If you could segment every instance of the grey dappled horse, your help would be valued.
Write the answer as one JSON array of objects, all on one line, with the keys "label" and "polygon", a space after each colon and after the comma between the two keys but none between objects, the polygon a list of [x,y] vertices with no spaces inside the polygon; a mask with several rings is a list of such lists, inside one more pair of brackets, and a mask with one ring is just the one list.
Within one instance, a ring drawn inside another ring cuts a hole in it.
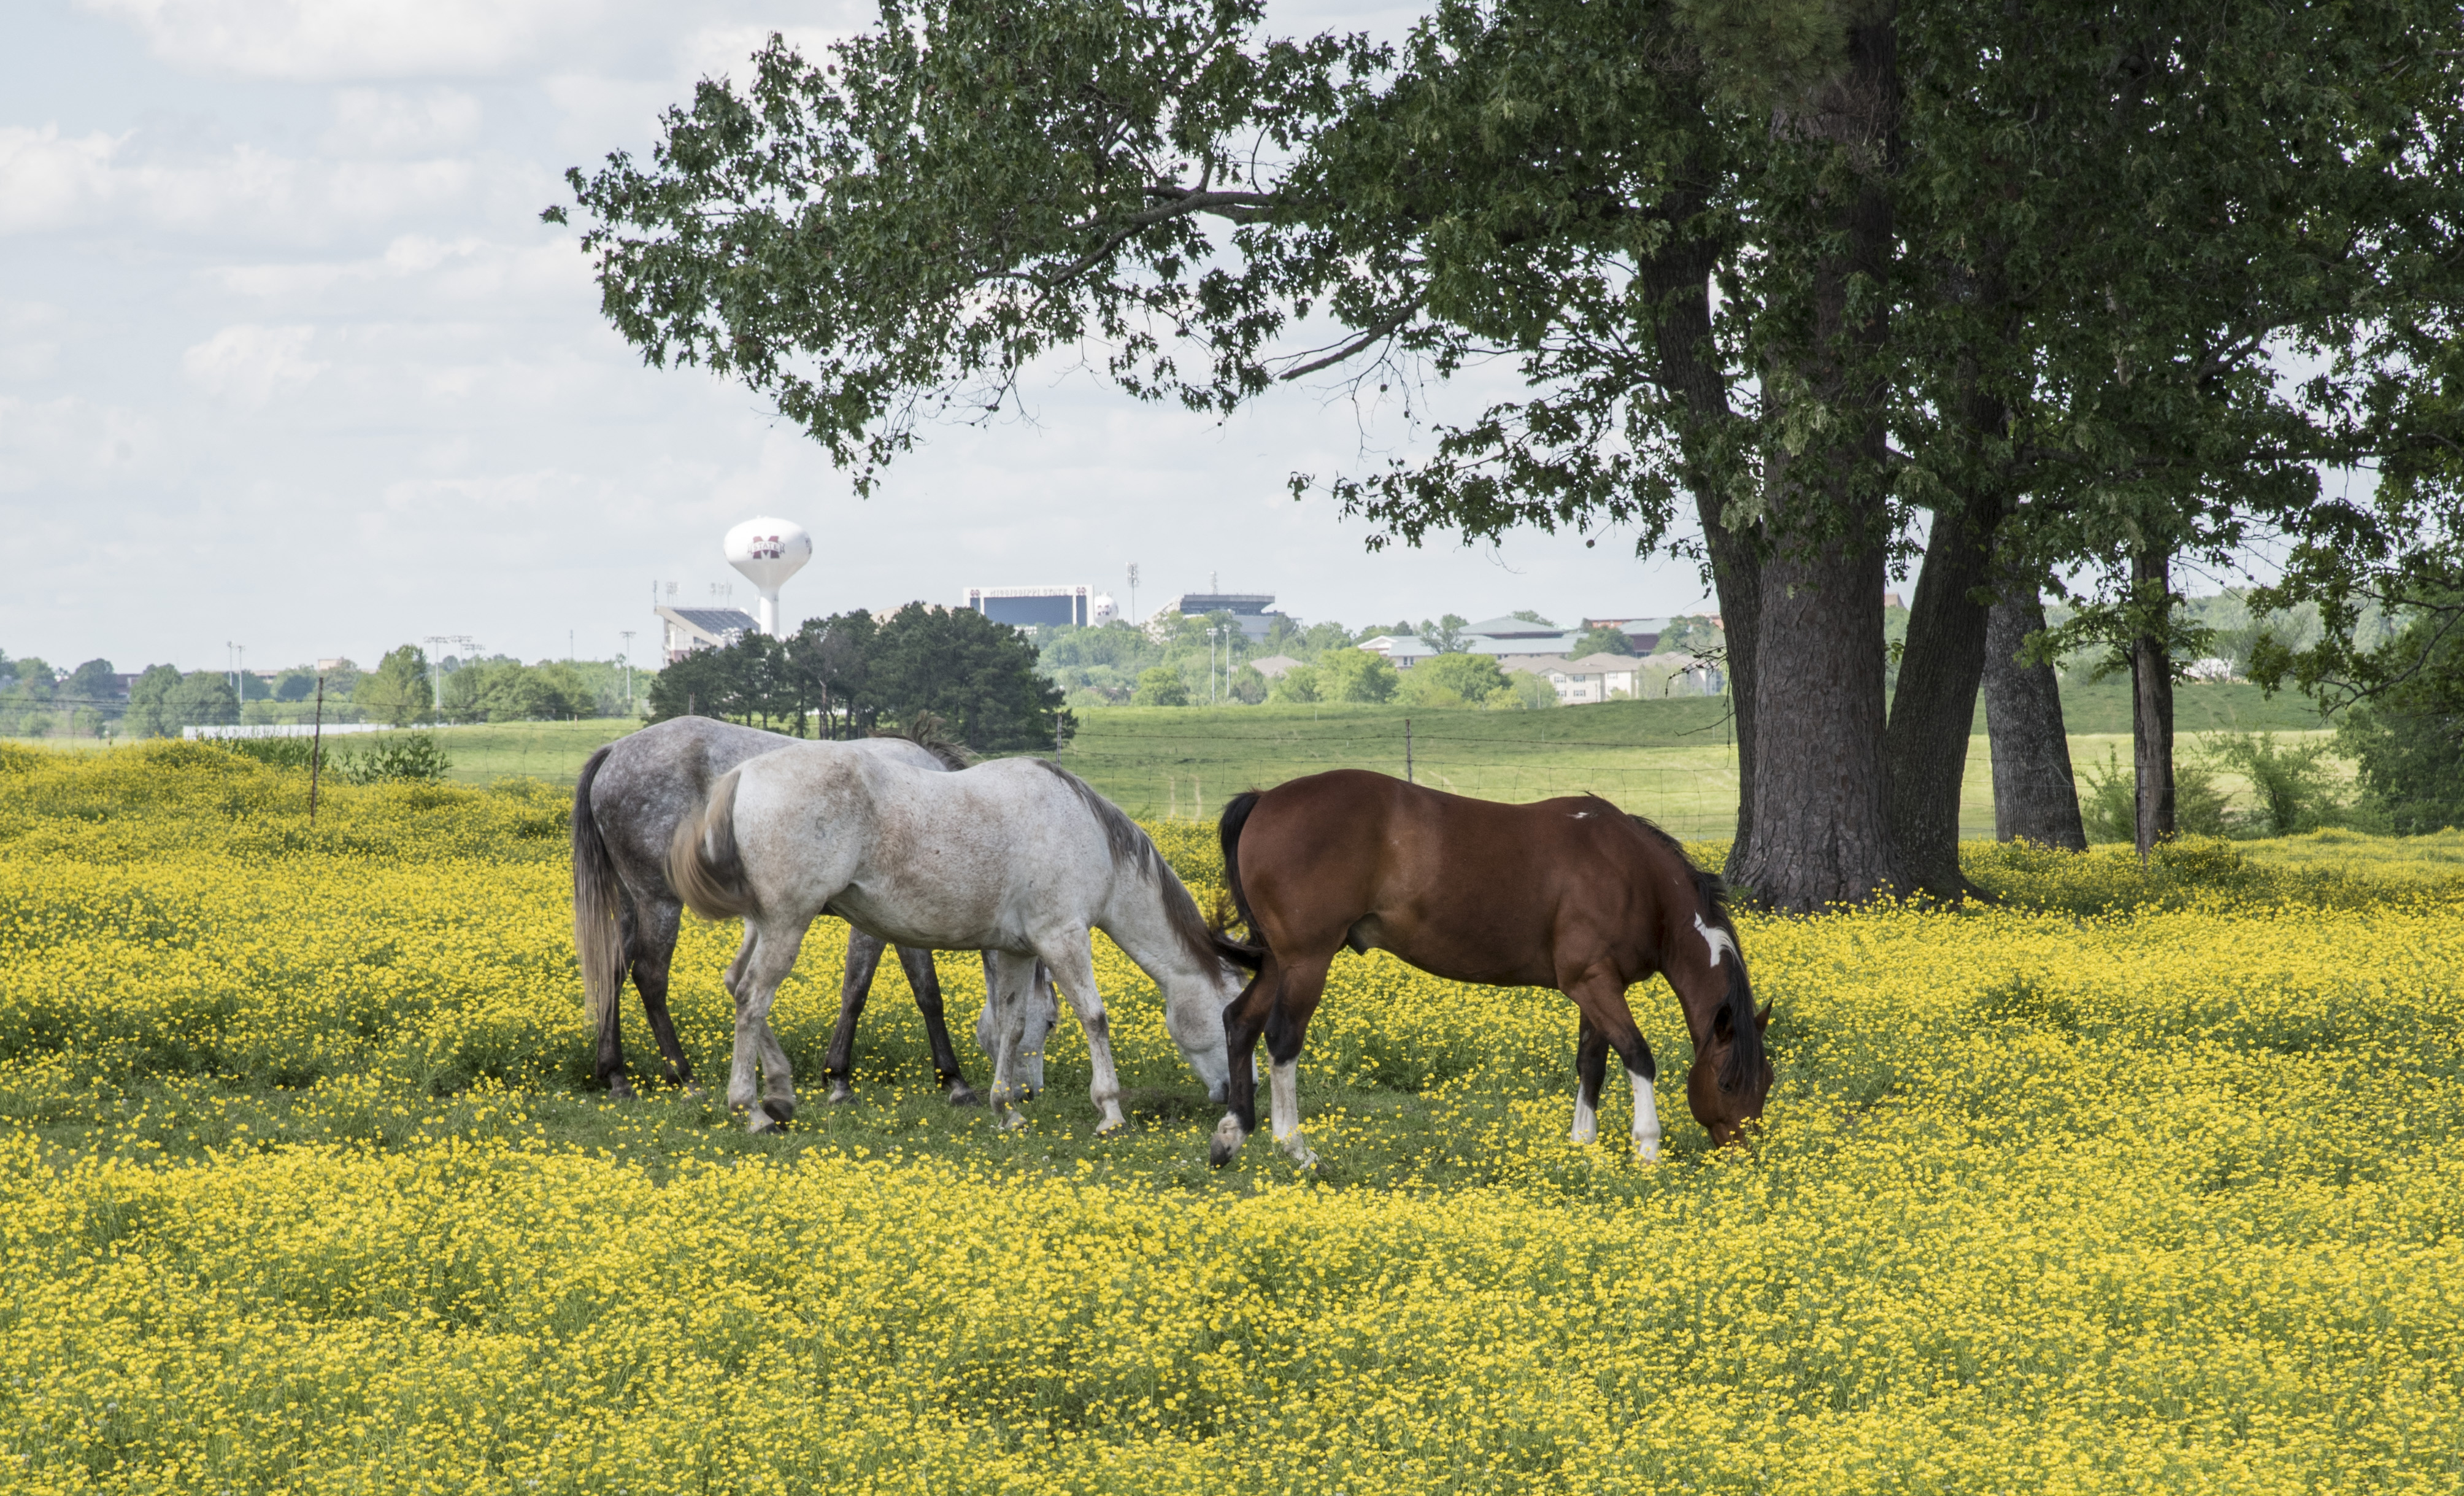
[{"label": "grey dappled horse", "polygon": [[[633,1095],[621,1049],[619,999],[629,971],[674,1085],[692,1087],[692,1067],[676,1037],[666,1001],[682,905],[667,882],[666,858],[678,825],[699,810],[714,781],[737,765],[793,741],[771,733],[697,716],[684,716],[647,727],[600,750],[586,762],[577,785],[572,817],[576,938],[588,1013],[597,1034],[596,1075],[615,1096]],[[855,1032],[885,943],[858,930],[851,935],[840,1013],[824,1068],[833,1101],[852,1099],[848,1080]],[[925,1022],[938,1079],[954,1106],[979,1100],[964,1079],[947,1031],[937,979],[929,950],[902,944],[897,953]],[[956,749],[882,737],[842,745],[934,773],[964,765]],[[1045,1027],[1058,1018],[1045,984]],[[1040,1067],[1028,1078],[1040,1088]],[[730,965],[731,995],[737,966]]]},{"label": "grey dappled horse", "polygon": [[745,918],[748,938],[736,986],[740,1005],[727,1098],[732,1108],[752,1109],[758,1057],[766,1094],[747,1121],[757,1133],[791,1118],[795,1101],[792,1077],[766,1016],[810,920],[826,911],[887,941],[986,952],[995,1114],[1003,1126],[1023,1125],[1008,1109],[1028,1090],[1023,1075],[1032,973],[1040,960],[1080,1019],[1089,1045],[1101,1134],[1124,1126],[1107,1018],[1095,984],[1089,939],[1099,928],[1159,986],[1167,1031],[1218,1101],[1228,1086],[1222,1010],[1244,983],[1229,957],[1247,951],[1211,929],[1142,829],[1076,777],[1045,759],[1001,759],[948,774],[825,742],[784,746],[720,776],[700,817],[678,825],[668,881],[698,914]]}]

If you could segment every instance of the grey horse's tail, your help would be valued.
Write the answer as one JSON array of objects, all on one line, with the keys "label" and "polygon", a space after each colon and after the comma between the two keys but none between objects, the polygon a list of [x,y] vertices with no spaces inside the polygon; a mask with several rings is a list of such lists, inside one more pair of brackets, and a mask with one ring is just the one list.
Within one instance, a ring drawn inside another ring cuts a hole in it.
[{"label": "grey horse's tail", "polygon": [[713,920],[753,916],[759,908],[743,866],[734,826],[734,808],[740,771],[730,771],[715,783],[700,814],[685,818],[678,825],[668,858],[668,880],[684,904],[699,916]]},{"label": "grey horse's tail", "polygon": [[593,814],[591,797],[596,775],[613,745],[596,751],[583,766],[576,788],[571,816],[575,946],[583,982],[585,1013],[596,1033],[614,1010],[624,980],[625,957],[622,914],[623,891],[612,858]]}]

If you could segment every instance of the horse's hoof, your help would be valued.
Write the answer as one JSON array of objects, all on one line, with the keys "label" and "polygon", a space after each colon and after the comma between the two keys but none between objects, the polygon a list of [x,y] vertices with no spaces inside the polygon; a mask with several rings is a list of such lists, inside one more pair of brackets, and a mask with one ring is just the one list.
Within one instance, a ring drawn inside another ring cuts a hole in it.
[{"label": "horse's hoof", "polygon": [[1025,1129],[1029,1121],[1023,1111],[1009,1111],[999,1118],[998,1126],[1003,1131],[1018,1131]]},{"label": "horse's hoof", "polygon": [[1127,1125],[1125,1119],[1117,1119],[1100,1123],[1095,1130],[1094,1135],[1101,1138],[1119,1134],[1126,1131]]},{"label": "horse's hoof", "polygon": [[849,1085],[842,1081],[832,1080],[825,1100],[829,1104],[834,1105],[852,1104],[858,1099]]},{"label": "horse's hoof", "polygon": [[977,1107],[986,1105],[982,1097],[963,1081],[953,1083],[947,1094],[948,1105],[955,1107]]},{"label": "horse's hoof", "polygon": [[781,1130],[781,1126],[773,1119],[765,1110],[754,1109],[747,1115],[745,1127],[748,1133],[757,1135],[774,1131]]},{"label": "horse's hoof", "polygon": [[698,1084],[688,1080],[678,1083],[679,1094],[684,1099],[697,1101],[707,1100],[708,1091]]},{"label": "horse's hoof", "polygon": [[1634,1148],[1635,1155],[1638,1160],[1644,1163],[1656,1163],[1660,1151],[1660,1140],[1656,1138],[1636,1138]]},{"label": "horse's hoof", "polygon": [[635,1089],[626,1076],[620,1074],[610,1077],[607,1083],[607,1089],[610,1100],[628,1101],[636,1099]]}]

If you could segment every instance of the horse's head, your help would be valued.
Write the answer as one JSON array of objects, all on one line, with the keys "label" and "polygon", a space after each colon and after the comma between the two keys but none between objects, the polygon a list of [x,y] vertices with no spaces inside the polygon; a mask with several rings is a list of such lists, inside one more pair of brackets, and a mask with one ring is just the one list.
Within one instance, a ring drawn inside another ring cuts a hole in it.
[{"label": "horse's head", "polygon": [[[1762,1039],[1771,1012],[1767,1004],[1757,1013],[1749,1000],[1723,1003],[1714,1016],[1708,1040],[1699,1045],[1686,1087],[1689,1109],[1719,1147],[1742,1141],[1748,1124],[1760,1118],[1774,1075]],[[1741,1032],[1738,1014],[1743,1013],[1751,1032]]]}]

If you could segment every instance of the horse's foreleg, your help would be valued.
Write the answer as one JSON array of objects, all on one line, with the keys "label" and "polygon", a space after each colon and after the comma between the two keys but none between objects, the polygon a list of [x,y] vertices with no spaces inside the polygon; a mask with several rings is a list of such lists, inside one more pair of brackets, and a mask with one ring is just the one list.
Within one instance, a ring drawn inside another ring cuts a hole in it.
[{"label": "horse's foreleg", "polygon": [[944,1089],[946,1099],[953,1106],[980,1105],[981,1099],[964,1079],[946,1024],[944,1003],[932,951],[900,946],[896,950],[926,1027],[938,1083]]},{"label": "horse's foreleg", "polygon": [[850,1083],[853,1046],[857,1028],[885,943],[860,930],[851,929],[846,969],[843,977],[841,1007],[825,1057],[824,1078],[827,1086],[826,1100],[832,1103],[851,1102],[855,1099]]},{"label": "horse's foreleg", "polygon": [[1127,1124],[1119,1103],[1120,1087],[1109,1035],[1109,1021],[1096,986],[1089,942],[1091,935],[1082,927],[1070,933],[1054,948],[1040,952],[1059,992],[1067,998],[1082,1025],[1088,1042],[1092,1076],[1089,1095],[1099,1110],[1098,1136],[1120,1131]]},{"label": "horse's foreleg", "polygon": [[[1612,975],[1581,980],[1567,990],[1581,1010],[1586,1026],[1596,1033],[1600,1044],[1617,1053],[1628,1073],[1635,1100],[1632,1141],[1636,1155],[1647,1162],[1656,1160],[1662,1137],[1655,1098],[1656,1061],[1634,1021],[1624,996],[1623,985]],[[1577,1128],[1581,1126],[1582,1113],[1578,1100]],[[1596,1084],[1586,1087],[1596,1096]],[[1599,1066],[1604,1079],[1605,1060]]]},{"label": "horse's foreleg", "polygon": [[1586,1015],[1579,1023],[1576,1061],[1578,1085],[1572,1138],[1577,1145],[1590,1145],[1597,1140],[1596,1113],[1604,1082],[1609,1045],[1605,1037]]}]

